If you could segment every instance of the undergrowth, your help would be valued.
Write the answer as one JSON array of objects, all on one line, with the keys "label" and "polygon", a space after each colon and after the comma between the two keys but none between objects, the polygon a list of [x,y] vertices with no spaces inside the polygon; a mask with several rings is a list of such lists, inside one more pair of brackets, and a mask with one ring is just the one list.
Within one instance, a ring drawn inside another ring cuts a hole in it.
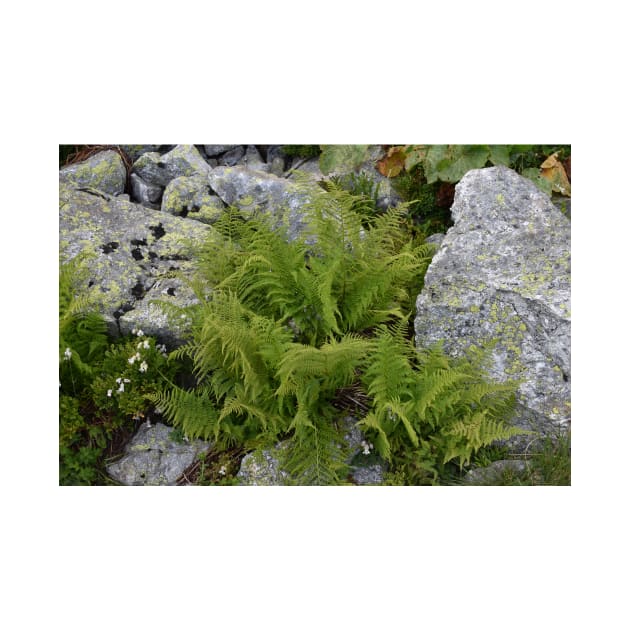
[{"label": "undergrowth", "polygon": [[[391,466],[409,470],[418,466],[427,476],[410,475],[414,483],[435,483],[447,463],[466,464],[473,452],[497,439],[504,439],[519,432],[504,423],[514,399],[516,383],[493,383],[484,377],[484,352],[459,361],[450,361],[439,348],[416,351],[406,325],[434,248],[411,237],[405,223],[407,204],[367,218],[364,211],[369,205],[365,195],[354,195],[332,181],[327,189],[313,194],[305,210],[311,228],[293,242],[263,214],[246,221],[232,208],[215,227],[225,238],[208,240],[198,251],[199,274],[191,284],[200,303],[184,310],[193,320],[192,339],[171,355],[175,359],[191,359],[197,387],[187,390],[173,385],[151,398],[168,420],[192,438],[212,439],[223,448],[271,446],[281,439],[289,440],[281,464],[297,483],[321,485],[343,483],[347,470],[342,437],[334,424],[340,413],[333,402],[343,388],[360,387],[369,403],[369,413],[358,423],[380,454]],[[182,315],[182,311],[170,308],[171,314]]]}]

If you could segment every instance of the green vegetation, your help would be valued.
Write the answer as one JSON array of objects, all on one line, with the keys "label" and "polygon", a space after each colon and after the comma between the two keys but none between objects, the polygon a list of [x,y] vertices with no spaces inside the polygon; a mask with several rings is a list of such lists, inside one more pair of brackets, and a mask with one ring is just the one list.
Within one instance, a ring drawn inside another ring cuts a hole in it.
[{"label": "green vegetation", "polygon": [[92,307],[88,292],[84,259],[78,257],[60,266],[59,285],[59,354],[60,392],[59,415],[60,465],[59,471],[60,485],[92,485],[96,483],[109,483],[104,471],[104,462],[117,438],[134,430],[148,409],[147,395],[164,385],[164,378],[173,378],[176,365],[167,363],[165,348],[139,330],[132,337],[122,338],[114,342],[108,337],[106,323]]},{"label": "green vegetation", "polygon": [[[409,237],[404,220],[406,205],[367,219],[361,212],[366,200],[332,184],[313,197],[307,210],[313,230],[292,242],[262,216],[246,222],[232,209],[217,227],[225,236],[223,243],[213,239],[199,250],[200,275],[194,284],[201,304],[187,310],[194,323],[192,340],[172,356],[191,359],[198,385],[191,391],[174,386],[151,398],[169,420],[191,437],[211,438],[225,447],[272,445],[280,439],[290,440],[281,464],[301,484],[340,484],[346,472],[342,437],[334,424],[340,413],[334,404],[341,389],[357,386],[369,404],[369,412],[359,423],[382,457],[396,468],[410,469],[404,455],[413,453],[413,463],[431,474],[427,477],[407,475],[414,482],[436,482],[444,465],[452,460],[463,466],[480,447],[520,432],[503,424],[513,402],[516,383],[492,383],[483,377],[483,352],[457,362],[449,361],[439,347],[418,353],[408,335],[407,321],[432,253],[433,248]],[[222,278],[217,276],[216,260],[224,260]]]},{"label": "green vegetation", "polygon": [[[284,440],[280,464],[297,484],[329,485],[346,483],[348,448],[338,424],[342,414],[356,412],[344,397],[344,391],[360,402],[357,426],[364,432],[367,446],[358,459],[388,462],[387,485],[455,484],[467,466],[500,459],[504,454],[494,443],[523,432],[507,424],[514,402],[517,382],[495,383],[487,377],[488,348],[472,348],[466,357],[452,360],[439,347],[416,349],[409,322],[435,247],[424,243],[425,235],[448,228],[448,195],[469,164],[506,163],[525,173],[553,154],[559,161],[570,157],[570,148],[525,146],[425,147],[392,147],[380,165],[406,202],[384,212],[377,208],[378,186],[368,175],[352,170],[328,178],[303,210],[310,227],[293,241],[263,213],[246,218],[230,207],[213,227],[213,237],[195,247],[198,274],[190,283],[200,302],[183,310],[163,305],[170,314],[190,317],[193,326],[189,342],[166,357],[166,349],[140,330],[116,341],[109,338],[105,321],[91,307],[83,258],[60,266],[59,302],[60,438],[60,485],[111,483],[104,471],[106,461],[155,406],[175,428],[173,439],[204,438],[215,443],[187,472],[197,485],[233,484],[241,457],[248,451],[270,447]],[[504,484],[570,484],[570,442],[557,439],[529,458],[531,473],[522,478],[505,472]],[[368,145],[285,145],[285,150],[304,157],[319,155],[323,172],[333,173],[340,164],[357,166],[366,159]],[[195,384],[187,388],[177,384],[182,374]]]}]

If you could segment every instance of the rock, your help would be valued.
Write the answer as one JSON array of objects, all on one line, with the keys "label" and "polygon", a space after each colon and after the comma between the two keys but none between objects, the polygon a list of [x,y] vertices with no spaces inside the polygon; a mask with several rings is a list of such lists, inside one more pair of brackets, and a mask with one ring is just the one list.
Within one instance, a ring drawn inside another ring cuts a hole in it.
[{"label": "rock", "polygon": [[223,213],[225,205],[218,196],[212,194],[207,178],[197,175],[189,177],[179,177],[170,181],[164,192],[161,207],[162,211],[178,216],[186,217],[210,224],[214,223]]},{"label": "rock", "polygon": [[[274,448],[249,453],[243,458],[240,469],[236,476],[239,481],[239,485],[261,485],[265,486],[280,485],[289,485],[297,480],[291,480],[287,472],[281,469],[279,465],[279,460],[282,452],[291,445],[289,441],[278,443]],[[368,456],[362,456],[364,437],[360,430],[356,427],[354,418],[349,416],[341,419],[341,427],[345,432],[343,438],[349,453],[346,462],[350,468],[350,476],[356,485],[377,485],[382,483],[387,464],[373,453]]]},{"label": "rock", "polygon": [[176,485],[176,481],[187,468],[192,464],[199,455],[206,452],[212,444],[199,440],[179,443],[173,440],[171,436],[173,428],[160,423],[153,425],[144,423],[126,447],[122,458],[106,467],[108,474],[121,484],[132,486],[155,486]]},{"label": "rock", "polygon": [[293,240],[305,228],[306,224],[302,211],[303,206],[308,202],[308,187],[301,187],[292,182],[274,175],[252,170],[243,166],[234,167],[217,167],[211,171],[208,177],[211,187],[226,205],[235,205],[246,215],[261,211],[269,213],[276,221],[276,225],[283,225],[288,229],[289,239]]},{"label": "rock", "polygon": [[433,244],[438,248],[439,248],[443,241],[445,237],[445,234],[440,233],[436,233],[431,235],[425,239],[425,243]]},{"label": "rock", "polygon": [[132,172],[136,174],[149,184],[156,186],[165,187],[174,177],[200,175],[205,177],[210,172],[211,168],[205,161],[194,145],[178,145],[163,156],[156,152],[143,153],[134,164]]},{"label": "rock", "polygon": [[164,189],[160,186],[149,184],[142,179],[137,173],[132,173],[130,177],[130,181],[132,196],[133,200],[153,209],[159,209],[161,204],[161,199]]},{"label": "rock", "polygon": [[527,462],[522,460],[498,460],[488,466],[475,469],[468,471],[464,478],[464,483],[470,485],[500,485],[505,475],[513,477],[523,478],[529,472],[530,468]]},{"label": "rock", "polygon": [[209,158],[218,156],[237,147],[242,145],[203,145],[204,150],[205,154]]},{"label": "rock", "polygon": [[[415,330],[417,346],[427,346],[444,339],[444,349],[456,357],[467,347],[496,340],[489,374],[497,380],[524,379],[518,390],[518,403],[514,421],[517,426],[551,436],[570,427],[570,223],[534,184],[504,166],[469,171],[457,185],[454,203],[451,209],[454,226],[449,229],[426,274],[423,289],[418,297]],[[508,442],[517,450],[532,441],[532,436],[520,436]]]},{"label": "rock", "polygon": [[569,219],[571,219],[571,197],[556,196],[552,196],[552,201],[557,208]]},{"label": "rock", "polygon": [[294,179],[300,175],[298,174],[304,174],[310,179],[317,182],[325,179],[324,175],[321,171],[318,158],[313,158],[307,161],[301,160],[293,163],[298,164],[297,168],[292,168],[287,175],[287,179]]},{"label": "rock", "polygon": [[[212,228],[201,223],[177,217],[117,198],[108,198],[63,187],[60,191],[60,250],[66,259],[74,258],[81,251],[92,255],[85,263],[88,269],[91,295],[100,311],[113,326],[115,333],[120,319],[131,329],[137,323],[149,334],[164,335],[158,332],[165,327],[164,320],[158,316],[159,311],[143,301],[156,294],[150,290],[160,281],[169,279],[177,271],[189,276],[192,272],[192,244],[207,238],[212,233]],[[189,329],[183,320],[165,328],[163,343],[181,345]],[[176,288],[176,294],[169,297],[174,304],[184,306],[190,304],[190,296]]]},{"label": "rock", "polygon": [[232,149],[223,154],[219,159],[219,164],[227,166],[234,166],[239,163],[241,159],[245,156],[245,149],[242,145],[237,145]]},{"label": "rock", "polygon": [[127,173],[125,165],[117,151],[107,150],[98,153],[82,162],[64,167],[59,172],[59,185],[65,185],[75,188],[86,188],[98,190],[108,194],[115,195],[123,193],[125,188]]},{"label": "rock", "polygon": [[259,451],[255,451],[246,455],[242,459],[240,469],[236,476],[239,481],[239,485],[254,486],[268,486],[287,485],[288,474],[279,468],[278,453],[287,446],[280,444],[279,443],[274,449]]},{"label": "rock", "polygon": [[248,145],[242,161],[242,164],[253,170],[265,172],[269,172],[269,165],[264,162],[257,147],[253,145]]}]

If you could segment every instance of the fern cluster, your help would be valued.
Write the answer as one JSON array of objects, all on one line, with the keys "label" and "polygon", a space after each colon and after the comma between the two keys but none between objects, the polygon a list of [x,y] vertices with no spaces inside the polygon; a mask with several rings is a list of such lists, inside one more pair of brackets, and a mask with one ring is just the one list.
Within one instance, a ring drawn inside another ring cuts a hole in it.
[{"label": "fern cluster", "polygon": [[405,227],[407,207],[403,204],[366,220],[366,196],[352,194],[331,181],[326,189],[309,190],[309,201],[304,209],[309,226],[298,239],[289,240],[285,231],[263,214],[245,220],[232,208],[215,226],[223,238],[213,236],[198,249],[198,274],[191,284],[200,302],[187,310],[193,321],[191,340],[172,354],[175,359],[190,358],[197,384],[191,391],[174,386],[152,397],[167,418],[189,436],[211,439],[222,445],[272,443],[283,437],[291,440],[282,465],[302,484],[331,484],[343,480],[343,441],[334,426],[336,393],[344,387],[362,385],[373,406],[360,425],[372,436],[380,454],[389,460],[401,450],[412,448],[428,466],[457,458],[463,464],[477,447],[512,434],[499,420],[509,409],[514,386],[486,383],[479,375],[479,363],[450,362],[439,350],[417,353],[405,335],[409,315],[434,249],[410,237]]},{"label": "fern cluster", "polygon": [[498,383],[489,380],[486,375],[490,347],[483,349],[472,347],[464,357],[454,359],[447,356],[439,344],[433,348],[417,350],[405,335],[406,322],[402,321],[393,327],[381,326],[375,339],[370,365],[363,375],[363,382],[372,400],[372,409],[358,424],[371,437],[380,454],[390,462],[394,454],[413,452],[413,465],[430,474],[436,480],[444,465],[456,459],[460,467],[470,462],[471,455],[480,448],[524,432],[504,422],[513,410],[518,383],[513,381]]}]

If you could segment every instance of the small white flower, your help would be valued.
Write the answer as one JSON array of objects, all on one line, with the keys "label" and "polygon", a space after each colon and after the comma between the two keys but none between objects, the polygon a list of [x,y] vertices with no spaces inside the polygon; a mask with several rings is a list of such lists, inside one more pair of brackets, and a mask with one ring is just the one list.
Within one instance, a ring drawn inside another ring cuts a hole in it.
[{"label": "small white flower", "polygon": [[218,470],[219,474],[225,476],[227,474],[225,465],[224,465]]},{"label": "small white flower", "polygon": [[112,396],[112,389],[108,389],[110,390],[107,390],[107,396],[110,397]]},{"label": "small white flower", "polygon": [[122,382],[122,377],[120,377],[116,379],[116,383],[119,384]]},{"label": "small white flower", "polygon": [[143,361],[140,366],[139,369],[140,372],[146,372],[148,368],[146,361]]},{"label": "small white flower", "polygon": [[143,347],[146,349],[148,349],[150,348],[150,344],[148,339],[145,339],[143,343]]},{"label": "small white flower", "polygon": [[365,440],[361,442],[361,446],[363,447],[363,451],[362,451],[364,455],[369,455],[372,449],[373,449],[373,445]]},{"label": "small white flower", "polygon": [[140,329],[138,330],[137,330],[136,334],[138,337],[142,337],[144,334],[142,330]]},{"label": "small white flower", "polygon": [[131,333],[135,335],[136,333],[136,329],[134,328],[132,328]]},{"label": "small white flower", "polygon": [[141,349],[143,345],[143,344],[142,340],[141,342],[138,342],[137,347],[137,349]]},{"label": "small white flower", "polygon": [[69,347],[67,347],[64,353],[65,358],[63,359],[66,360],[70,360],[72,353]]},{"label": "small white flower", "polygon": [[124,392],[124,383],[120,383],[120,386],[118,390],[116,391],[118,392],[122,392],[120,393]]},{"label": "small white flower", "polygon": [[130,383],[130,380],[126,378],[124,378],[123,381],[125,383]]}]

